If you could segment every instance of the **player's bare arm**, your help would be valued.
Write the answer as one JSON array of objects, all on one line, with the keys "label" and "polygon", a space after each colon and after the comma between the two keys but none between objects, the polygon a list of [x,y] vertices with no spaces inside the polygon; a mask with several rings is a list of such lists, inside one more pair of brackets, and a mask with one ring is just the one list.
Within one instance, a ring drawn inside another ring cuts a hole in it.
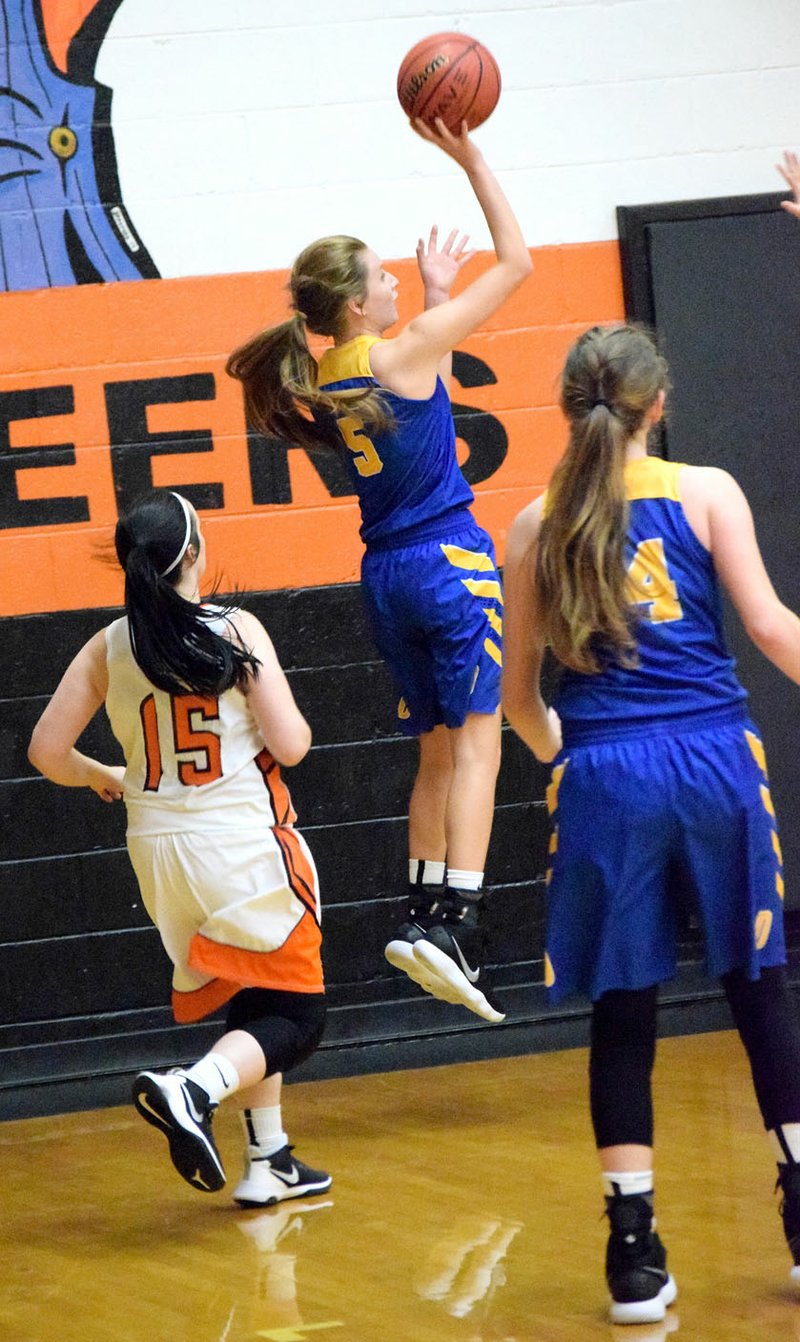
[{"label": "player's bare arm", "polygon": [[539,689],[544,644],[535,616],[535,592],[533,578],[544,497],[540,497],[521,512],[512,525],[508,538],[504,568],[504,659],[502,700],[504,713],[513,728],[541,762],[550,763],[561,747],[561,732],[557,713],[545,705]]},{"label": "player's bare arm", "polygon": [[124,768],[104,764],[75,750],[75,743],[104,701],[107,688],[105,633],[100,630],[78,653],[65,672],[53,696],[34,729],[28,752],[29,761],[51,781],[67,787],[90,787],[104,802],[121,799]]},{"label": "player's bare arm", "polygon": [[290,766],[298,763],[306,756],[311,744],[311,729],[297,706],[287,679],[280,665],[272,642],[263,626],[250,612],[240,611],[235,618],[235,625],[244,644],[251,649],[261,664],[257,676],[249,675],[246,692],[251,711],[269,752],[279,764]]}]

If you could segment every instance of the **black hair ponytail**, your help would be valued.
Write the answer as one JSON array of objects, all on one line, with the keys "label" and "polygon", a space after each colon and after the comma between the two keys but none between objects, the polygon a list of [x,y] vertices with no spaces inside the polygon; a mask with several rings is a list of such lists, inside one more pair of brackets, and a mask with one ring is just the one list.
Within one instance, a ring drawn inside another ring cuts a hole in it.
[{"label": "black hair ponytail", "polygon": [[146,677],[157,687],[169,693],[219,694],[235,685],[241,687],[249,674],[257,675],[260,663],[250,650],[242,646],[233,628],[228,636],[212,628],[210,623],[229,619],[238,607],[235,599],[214,597],[213,607],[207,609],[183,597],[175,588],[180,576],[181,561],[189,545],[199,545],[198,529],[182,498],[170,491],[157,489],[138,501],[117,524],[115,539],[117,556],[125,574],[125,604],[134,658]]}]

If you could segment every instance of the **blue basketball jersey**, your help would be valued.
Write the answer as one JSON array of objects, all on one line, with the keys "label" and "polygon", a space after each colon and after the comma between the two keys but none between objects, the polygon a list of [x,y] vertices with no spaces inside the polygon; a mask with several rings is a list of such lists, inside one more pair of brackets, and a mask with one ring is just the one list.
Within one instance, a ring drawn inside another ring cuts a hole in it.
[{"label": "blue basketball jersey", "polygon": [[632,460],[624,468],[629,514],[626,554],[629,598],[639,612],[635,630],[638,664],[628,668],[613,663],[592,676],[565,669],[555,703],[562,722],[565,742],[643,730],[650,722],[717,710],[742,709],[747,695],[737,678],[724,636],[721,599],[712,558],[691,529],[682,506],[679,488],[681,464],[650,457]]},{"label": "blue basketball jersey", "polygon": [[[381,393],[394,422],[389,430],[369,433],[357,415],[337,415],[336,424],[347,452],[347,462],[359,499],[362,518],[361,536],[368,548],[403,545],[436,536],[469,507],[474,497],[458,466],[455,448],[455,433],[449,395],[439,378],[432,396],[422,400],[404,398],[384,388]],[[364,334],[325,352],[319,363],[318,385],[327,391],[380,385],[371,373],[369,353],[379,337]]]}]

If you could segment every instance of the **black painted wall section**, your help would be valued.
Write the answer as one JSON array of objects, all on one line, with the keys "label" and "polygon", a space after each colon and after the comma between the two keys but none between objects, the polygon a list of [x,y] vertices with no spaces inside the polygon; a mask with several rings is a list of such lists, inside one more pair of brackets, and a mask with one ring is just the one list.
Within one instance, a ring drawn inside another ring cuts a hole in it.
[{"label": "black painted wall section", "polygon": [[[542,984],[544,870],[549,831],[543,797],[547,775],[506,728],[495,823],[488,860],[490,955],[507,1020],[490,1027],[468,1012],[430,999],[384,961],[383,945],[404,911],[406,872],[406,807],[415,761],[415,744],[394,735],[395,694],[367,634],[357,586],[250,595],[246,602],[269,629],[298,701],[312,725],[315,743],[306,761],[286,774],[301,823],[319,866],[324,909],[324,960],[331,1008],[323,1047],[296,1075],[303,1079],[518,1053],[585,1042],[585,1010],[547,1011]],[[119,612],[108,609],[0,620],[2,683],[11,688],[0,723],[0,1118],[125,1102],[134,1070],[189,1060],[208,1046],[218,1032],[217,1020],[178,1028],[168,1010],[170,967],[143,909],[124,847],[125,809],[104,805],[85,791],[58,788],[34,773],[25,756],[31,729],[71,656]],[[726,1025],[714,988],[699,977],[696,942],[688,932],[681,976],[666,994],[665,1028],[681,1030]],[[122,762],[102,712],[82,738],[85,750]]]}]

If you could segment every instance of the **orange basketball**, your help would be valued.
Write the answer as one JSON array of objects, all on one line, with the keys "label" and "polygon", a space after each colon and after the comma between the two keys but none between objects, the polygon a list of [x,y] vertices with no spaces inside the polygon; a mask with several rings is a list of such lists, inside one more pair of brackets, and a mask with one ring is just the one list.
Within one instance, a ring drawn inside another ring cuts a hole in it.
[{"label": "orange basketball", "polygon": [[477,40],[461,33],[452,32],[434,35],[419,41],[406,55],[398,71],[397,92],[400,103],[409,118],[420,118],[432,126],[436,118],[441,118],[451,132],[458,133],[463,120],[471,130],[483,123],[495,108],[500,95],[501,79],[497,64],[490,52]]}]

